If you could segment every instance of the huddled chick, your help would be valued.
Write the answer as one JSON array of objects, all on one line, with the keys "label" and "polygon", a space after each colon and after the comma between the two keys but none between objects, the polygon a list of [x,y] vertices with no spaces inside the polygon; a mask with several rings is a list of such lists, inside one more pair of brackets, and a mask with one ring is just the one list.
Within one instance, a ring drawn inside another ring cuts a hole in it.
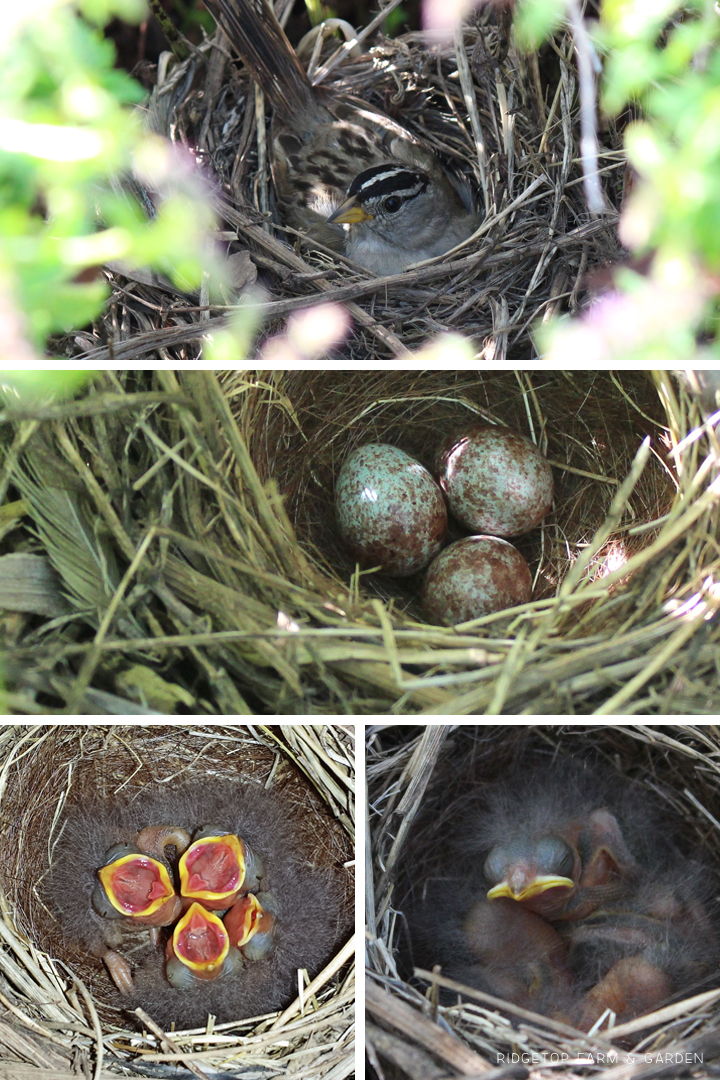
[{"label": "huddled chick", "polygon": [[118,992],[115,1003],[128,1010],[141,1006],[161,1025],[181,1027],[204,1025],[209,1013],[220,1023],[265,1013],[287,1005],[297,994],[297,969],[305,969],[312,978],[330,958],[343,932],[338,880],[331,872],[314,868],[284,799],[256,785],[217,779],[211,784],[194,782],[160,789],[147,788],[128,802],[98,799],[69,811],[53,851],[46,887],[46,902],[61,924],[64,937],[103,961]]},{"label": "huddled chick", "polygon": [[691,991],[719,973],[720,943],[712,905],[714,885],[710,871],[679,850],[668,817],[645,796],[598,765],[566,762],[539,767],[527,763],[502,781],[485,786],[481,809],[459,819],[453,835],[442,836],[450,857],[435,881],[421,881],[419,864],[410,868],[414,900],[408,912],[414,964],[441,964],[443,975],[587,1031],[610,1009],[620,1023],[656,1009],[680,991]]}]

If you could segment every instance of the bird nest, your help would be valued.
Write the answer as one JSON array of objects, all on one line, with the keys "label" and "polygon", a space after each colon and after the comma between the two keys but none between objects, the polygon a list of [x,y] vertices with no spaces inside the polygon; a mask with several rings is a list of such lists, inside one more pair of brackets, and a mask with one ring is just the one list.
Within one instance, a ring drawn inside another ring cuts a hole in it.
[{"label": "bird nest", "polygon": [[[1,897],[0,1000],[5,1010],[3,1044],[11,1075],[21,1080],[31,1062],[33,1077],[133,1075],[157,1077],[192,1074],[199,1078],[248,1077],[259,1080],[299,1070],[312,1076],[347,1076],[353,1069],[354,954],[352,734],[346,727],[246,728],[234,727],[6,726],[0,733],[2,783],[1,826],[5,841],[0,857]],[[166,1032],[153,1021],[151,1005],[141,1015],[123,1011],[103,964],[64,936],[52,911],[47,908],[44,884],[65,813],[99,797],[129,803],[142,792],[171,790],[172,785],[204,779],[209,786],[230,779],[272,790],[287,808],[307,865],[336,880],[338,951],[310,983],[299,974],[295,1001],[291,992],[284,1011],[218,1024],[186,1032]]]},{"label": "bird nest", "polygon": [[[376,373],[339,371],[104,372],[80,400],[6,413],[3,479],[10,501],[3,522],[5,551],[36,558],[44,574],[3,592],[16,611],[4,621],[7,706],[18,712],[268,714],[717,714],[718,505],[720,456],[714,422],[688,384],[664,373],[396,371]],[[418,602],[421,578],[395,582],[374,573],[357,572],[338,541],[333,510],[333,481],[346,454],[365,441],[393,442],[429,465],[443,435],[479,418],[534,436],[551,460],[556,484],[555,508],[542,526],[518,542],[535,575],[532,603],[452,628],[428,626]]]},{"label": "bird nest", "polygon": [[[190,149],[207,174],[220,220],[219,245],[224,249],[234,300],[257,282],[266,292],[258,308],[266,332],[276,332],[290,313],[327,300],[345,305],[354,326],[350,337],[332,356],[353,365],[402,355],[443,331],[461,331],[483,348],[487,361],[526,360],[535,355],[529,331],[537,319],[580,307],[585,294],[587,271],[619,257],[616,225],[626,167],[620,133],[612,122],[603,130],[598,159],[607,207],[603,215],[590,217],[585,200],[577,130],[578,91],[571,35],[563,34],[538,54],[522,55],[514,47],[507,12],[487,4],[455,44],[415,33],[392,39],[381,37],[371,49],[336,49],[338,39],[311,38],[300,54],[313,78],[333,93],[350,95],[379,107],[430,145],[452,173],[468,182],[486,216],[474,240],[449,256],[393,277],[375,277],[326,252],[299,247],[299,235],[273,221],[266,126],[247,72],[228,60],[227,41],[208,41],[181,65],[162,62],[152,87],[148,125]],[[83,367],[124,366],[142,356],[179,365],[198,359],[203,337],[222,327],[228,307],[181,295],[145,271],[133,272],[116,267],[106,270],[113,292],[104,317],[92,331],[73,335],[66,343],[66,354]]]},{"label": "bird nest", "polygon": [[629,1080],[691,1074],[700,1080],[717,1075],[720,1052],[718,1025],[720,1018],[720,972],[649,1015],[612,1026],[612,1016],[604,1018],[592,1035],[580,1033],[551,1018],[535,1014],[476,990],[461,993],[440,971],[414,970],[408,961],[406,910],[412,889],[433,878],[454,838],[467,841],[467,810],[486,782],[502,780],[519,760],[552,761],[556,755],[605,763],[622,784],[632,783],[682,819],[682,852],[701,858],[707,866],[720,866],[720,784],[718,731],[711,727],[586,727],[582,726],[492,727],[457,726],[401,727],[393,725],[368,729],[367,755],[370,867],[368,925],[367,1030],[370,1058],[377,1076],[431,1080],[454,1071],[501,1080],[542,1080],[553,1077]]}]

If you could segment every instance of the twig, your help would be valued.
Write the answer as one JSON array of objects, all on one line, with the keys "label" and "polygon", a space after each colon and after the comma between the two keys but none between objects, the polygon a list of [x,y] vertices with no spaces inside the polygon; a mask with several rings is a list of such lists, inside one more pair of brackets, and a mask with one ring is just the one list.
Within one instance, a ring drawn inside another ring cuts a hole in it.
[{"label": "twig", "polygon": [[200,1080],[209,1080],[208,1074],[197,1066],[190,1055],[184,1053],[178,1046],[163,1030],[142,1008],[138,1007],[134,1011],[146,1027],[159,1039],[162,1046],[173,1055],[177,1055],[191,1073]]},{"label": "twig", "polygon": [[598,173],[598,152],[596,106],[596,75],[599,68],[599,61],[589,36],[578,0],[567,0],[567,9],[577,55],[579,81],[581,137],[580,142],[580,150],[583,163],[584,187],[588,207],[592,216],[600,215],[606,208]]},{"label": "twig", "polygon": [[320,85],[331,72],[360,44],[375,30],[403,0],[391,0],[352,40],[346,41],[328,60],[323,67],[318,70],[313,80],[313,85]]}]

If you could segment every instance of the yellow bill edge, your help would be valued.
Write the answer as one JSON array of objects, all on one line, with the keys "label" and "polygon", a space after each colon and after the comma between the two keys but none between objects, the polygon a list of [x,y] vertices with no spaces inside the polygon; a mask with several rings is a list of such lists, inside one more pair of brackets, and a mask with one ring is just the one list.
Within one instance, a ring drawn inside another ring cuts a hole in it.
[{"label": "yellow bill edge", "polygon": [[488,891],[487,897],[490,901],[504,896],[517,901],[526,900],[553,888],[562,888],[571,889],[575,888],[575,882],[570,878],[549,875],[536,877],[523,889],[517,893],[513,892],[508,883],[503,881]]},{"label": "yellow bill edge", "polygon": [[373,215],[367,213],[361,205],[357,204],[355,195],[340,205],[327,219],[327,223],[354,224],[373,219]]}]

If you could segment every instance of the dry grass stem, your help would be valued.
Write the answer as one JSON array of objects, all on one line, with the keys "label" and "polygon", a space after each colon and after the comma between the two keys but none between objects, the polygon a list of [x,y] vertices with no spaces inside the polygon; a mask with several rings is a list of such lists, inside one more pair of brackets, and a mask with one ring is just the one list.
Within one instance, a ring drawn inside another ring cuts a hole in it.
[{"label": "dry grass stem", "polygon": [[[437,371],[193,371],[123,372],[98,375],[83,410],[17,422],[0,470],[12,506],[21,506],[10,545],[21,537],[54,583],[61,606],[44,622],[24,608],[3,661],[18,711],[33,712],[36,699],[50,712],[167,712],[292,714],[521,715],[584,713],[714,714],[717,710],[716,648],[718,636],[720,457],[716,423],[687,385],[663,373]],[[344,457],[363,442],[393,442],[430,467],[442,439],[479,420],[506,426],[539,440],[555,467],[555,508],[539,529],[515,541],[532,568],[533,601],[450,629],[426,624],[419,602],[420,579],[393,580],[357,570],[338,539],[333,506],[333,482]],[[336,773],[345,766],[303,731],[284,748],[325,771],[325,797],[343,814],[349,794]],[[131,400],[127,410],[117,408],[124,391]],[[96,395],[109,409],[91,407]]]}]

